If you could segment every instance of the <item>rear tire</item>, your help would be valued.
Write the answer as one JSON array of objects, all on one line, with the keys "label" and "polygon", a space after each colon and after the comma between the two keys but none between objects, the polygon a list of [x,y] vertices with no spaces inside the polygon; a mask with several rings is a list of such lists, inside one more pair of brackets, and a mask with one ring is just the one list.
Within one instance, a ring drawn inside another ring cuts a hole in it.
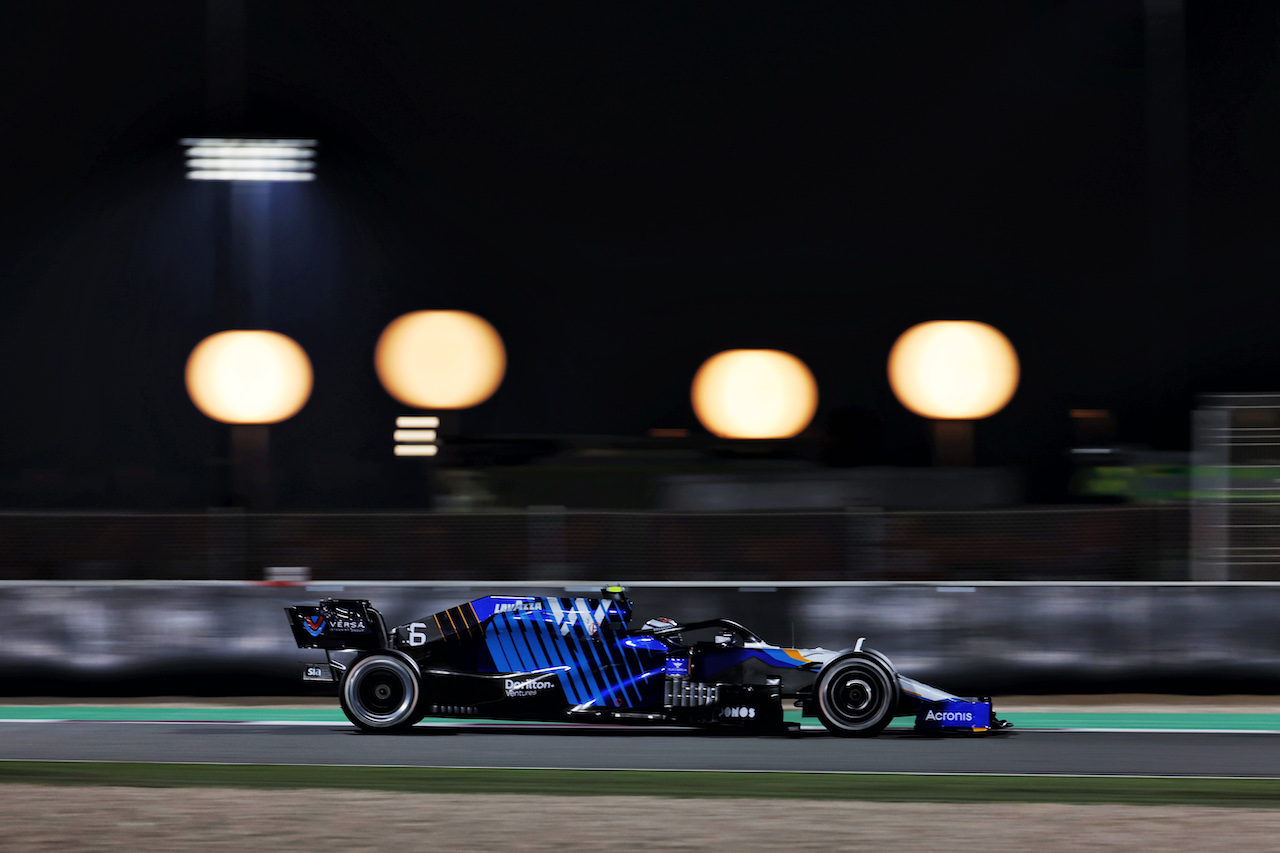
[{"label": "rear tire", "polygon": [[900,690],[896,673],[879,660],[868,656],[852,655],[831,661],[820,673],[813,687],[813,700],[819,720],[833,734],[843,737],[871,737],[882,731],[892,718],[899,702]]},{"label": "rear tire", "polygon": [[420,719],[417,711],[421,693],[419,676],[415,668],[404,659],[393,655],[375,654],[361,659],[355,663],[347,673],[340,686],[340,702],[343,712],[352,723],[363,730],[375,732],[393,732],[407,729]]}]

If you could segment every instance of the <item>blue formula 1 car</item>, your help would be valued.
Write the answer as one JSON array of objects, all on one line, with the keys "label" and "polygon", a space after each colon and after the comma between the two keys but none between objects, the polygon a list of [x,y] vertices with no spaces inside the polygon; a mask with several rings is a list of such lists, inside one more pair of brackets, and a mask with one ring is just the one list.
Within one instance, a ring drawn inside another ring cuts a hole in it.
[{"label": "blue formula 1 car", "polygon": [[426,716],[520,720],[609,722],[787,731],[782,702],[794,701],[806,716],[816,716],[831,733],[847,737],[874,736],[896,716],[914,715],[917,730],[983,732],[1008,726],[994,716],[989,698],[961,698],[902,676],[885,656],[859,644],[843,651],[784,648],[770,644],[736,622],[722,618],[680,625],[662,618],[630,630],[631,606],[622,587],[607,587],[599,599],[493,596],[481,598],[388,630],[380,613],[367,600],[335,599],[285,608],[298,647],[325,650],[328,664],[304,664],[304,680],[338,683],[341,708],[352,723],[369,732],[392,732],[409,728]]}]

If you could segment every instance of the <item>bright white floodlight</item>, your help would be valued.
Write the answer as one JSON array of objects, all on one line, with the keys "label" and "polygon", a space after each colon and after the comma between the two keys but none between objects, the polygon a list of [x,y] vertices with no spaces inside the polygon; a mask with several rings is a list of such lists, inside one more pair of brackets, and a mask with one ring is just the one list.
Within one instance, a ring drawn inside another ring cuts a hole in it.
[{"label": "bright white floodlight", "polygon": [[258,181],[313,181],[314,177],[316,139],[261,139],[187,138],[179,141],[187,150],[187,178],[194,180]]}]

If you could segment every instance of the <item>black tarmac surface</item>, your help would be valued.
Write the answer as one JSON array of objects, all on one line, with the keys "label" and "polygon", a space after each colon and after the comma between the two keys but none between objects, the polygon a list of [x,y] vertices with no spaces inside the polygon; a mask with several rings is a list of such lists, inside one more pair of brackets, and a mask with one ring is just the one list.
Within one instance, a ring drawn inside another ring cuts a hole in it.
[{"label": "black tarmac surface", "polygon": [[346,726],[89,722],[0,723],[0,759],[50,761],[114,761],[600,769],[640,769],[1027,774],[1067,774],[1280,777],[1280,734],[1216,733],[1102,733],[1025,731],[983,736],[934,737],[890,732],[873,739],[840,739],[821,732],[805,732],[797,736],[733,736],[684,731],[647,730],[419,727],[403,735],[367,735]]}]

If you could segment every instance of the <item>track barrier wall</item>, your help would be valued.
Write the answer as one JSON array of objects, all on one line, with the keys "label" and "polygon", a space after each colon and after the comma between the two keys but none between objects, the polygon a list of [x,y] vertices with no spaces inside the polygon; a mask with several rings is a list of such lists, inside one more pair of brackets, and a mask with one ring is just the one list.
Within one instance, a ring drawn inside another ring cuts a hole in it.
[{"label": "track barrier wall", "polygon": [[[737,620],[778,645],[839,649],[853,646],[860,637],[890,657],[902,673],[960,694],[1067,693],[1081,692],[1280,693],[1280,583],[844,583],[638,582],[625,580],[635,607],[634,626],[658,615],[688,621],[723,616]],[[560,582],[318,582],[292,585],[255,582],[0,582],[0,692],[6,695],[293,695],[330,689],[302,685],[299,663],[323,658],[295,647],[282,608],[327,597],[369,598],[393,626],[486,594],[593,595],[604,581],[587,584],[569,580]]]}]

